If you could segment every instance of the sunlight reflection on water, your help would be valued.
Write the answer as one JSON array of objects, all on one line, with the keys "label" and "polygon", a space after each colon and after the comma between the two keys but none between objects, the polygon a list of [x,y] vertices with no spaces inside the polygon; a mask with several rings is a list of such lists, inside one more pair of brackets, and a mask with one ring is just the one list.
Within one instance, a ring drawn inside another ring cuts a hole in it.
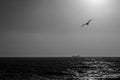
[{"label": "sunlight reflection on water", "polygon": [[[84,73],[79,73],[78,70],[80,67],[78,67],[75,69],[68,69],[68,73],[71,73],[75,76],[77,76],[73,78],[76,78],[74,79],[72,80],[76,80],[77,77],[77,79],[80,80],[104,80],[110,78],[119,78],[120,76],[120,74],[118,73],[114,70],[115,66],[114,62],[110,62],[106,61],[98,60],[95,58],[96,59],[92,58],[94,59],[91,58],[86,61],[83,61],[83,64],[87,66],[89,66],[89,68],[88,69],[84,68],[80,68],[83,69]],[[74,66],[76,66],[75,64]],[[77,66],[79,66],[78,64]]]},{"label": "sunlight reflection on water", "polygon": [[[11,80],[18,80],[25,80],[20,78],[28,78],[27,80],[119,80],[120,78],[120,58],[93,58],[95,57],[88,58],[84,58],[78,57],[80,58],[47,58],[31,59],[27,60],[29,59],[19,60],[18,58],[18,62],[16,59],[14,59],[10,61],[9,59],[4,61],[1,61],[0,75],[0,80],[10,80],[10,79],[7,78],[9,75],[9,78],[11,78]],[[7,79],[5,79],[6,77]],[[14,78],[16,79],[13,79]]]}]

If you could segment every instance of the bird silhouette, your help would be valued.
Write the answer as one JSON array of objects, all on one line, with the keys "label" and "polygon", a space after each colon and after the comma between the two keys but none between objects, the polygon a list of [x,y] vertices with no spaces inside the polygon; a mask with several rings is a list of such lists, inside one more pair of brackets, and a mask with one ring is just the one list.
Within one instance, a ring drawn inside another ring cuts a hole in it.
[{"label": "bird silhouette", "polygon": [[90,19],[88,22],[80,26],[83,27],[90,24],[90,22],[94,19]]}]

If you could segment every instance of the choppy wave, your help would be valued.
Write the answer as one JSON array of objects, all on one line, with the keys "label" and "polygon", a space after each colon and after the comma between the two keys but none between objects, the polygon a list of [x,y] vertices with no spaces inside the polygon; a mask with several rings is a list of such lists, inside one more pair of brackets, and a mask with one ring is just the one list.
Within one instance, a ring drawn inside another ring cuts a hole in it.
[{"label": "choppy wave", "polygon": [[[9,79],[14,80],[119,80],[120,78],[120,58],[107,58],[91,57],[88,57],[84,58],[43,58],[37,59],[39,58],[31,59],[20,59],[16,60],[14,59],[10,61],[5,60],[0,62],[0,79],[3,80],[7,80],[8,77]],[[14,77],[11,77],[12,76]]]}]

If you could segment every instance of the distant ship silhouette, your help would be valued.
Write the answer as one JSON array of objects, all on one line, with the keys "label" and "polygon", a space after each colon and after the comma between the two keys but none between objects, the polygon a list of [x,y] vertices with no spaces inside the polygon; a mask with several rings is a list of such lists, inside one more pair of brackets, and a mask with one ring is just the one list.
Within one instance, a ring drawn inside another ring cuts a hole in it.
[{"label": "distant ship silhouette", "polygon": [[73,56],[71,57],[77,58],[81,57],[79,55],[79,53],[77,56]]}]

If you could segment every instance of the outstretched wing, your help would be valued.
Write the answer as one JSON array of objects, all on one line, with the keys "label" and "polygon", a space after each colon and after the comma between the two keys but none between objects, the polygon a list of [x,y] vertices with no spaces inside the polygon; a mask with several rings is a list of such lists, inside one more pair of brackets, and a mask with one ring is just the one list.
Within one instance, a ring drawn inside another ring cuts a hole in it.
[{"label": "outstretched wing", "polygon": [[80,26],[83,27],[87,24],[83,24],[83,25]]},{"label": "outstretched wing", "polygon": [[94,19],[90,19],[88,22],[88,25],[92,20]]}]

